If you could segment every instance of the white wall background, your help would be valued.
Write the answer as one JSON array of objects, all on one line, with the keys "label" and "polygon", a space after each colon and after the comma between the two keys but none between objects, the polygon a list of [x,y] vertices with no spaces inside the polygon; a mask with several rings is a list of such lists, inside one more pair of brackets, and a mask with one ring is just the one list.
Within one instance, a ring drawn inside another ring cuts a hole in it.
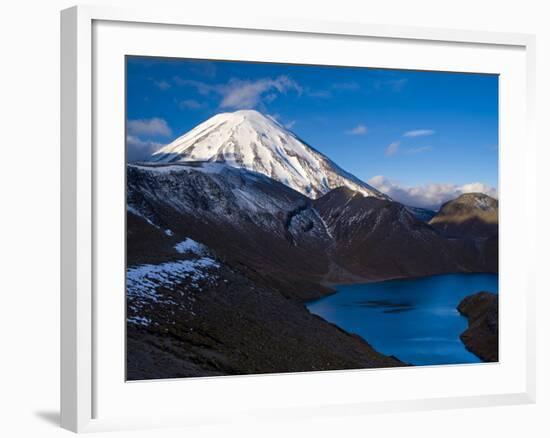
[{"label": "white wall background", "polygon": [[[70,0],[28,0],[3,4],[0,20],[0,127],[0,209],[0,435],[8,437],[44,437],[70,435],[65,431],[58,429],[59,299],[59,10],[74,5]],[[539,241],[537,250],[538,264],[538,401],[536,405],[339,418],[316,419],[268,425],[240,424],[224,427],[206,427],[193,429],[112,433],[107,436],[195,436],[202,437],[235,436],[290,437],[379,436],[463,437],[468,436],[550,436],[549,332],[550,292],[541,278],[546,271],[550,241],[546,221],[549,211],[545,188],[550,188],[548,144],[543,143],[550,118],[548,109],[550,69],[550,14],[544,1],[462,0],[458,1],[424,0],[363,1],[341,0],[331,2],[286,0],[269,1],[223,0],[191,1],[163,0],[147,1],[95,1],[95,3],[191,8],[207,11],[212,10],[231,16],[242,13],[328,20],[357,21],[380,23],[535,33],[538,39],[537,68],[537,122],[539,143],[538,176]]]}]

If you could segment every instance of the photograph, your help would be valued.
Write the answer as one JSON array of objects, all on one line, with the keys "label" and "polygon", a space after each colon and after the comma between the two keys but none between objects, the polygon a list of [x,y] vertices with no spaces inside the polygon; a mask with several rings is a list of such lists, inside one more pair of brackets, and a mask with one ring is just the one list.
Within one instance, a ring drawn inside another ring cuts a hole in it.
[{"label": "photograph", "polygon": [[499,74],[427,71],[358,66],[293,64],[236,60],[196,59],[125,55],[125,99],[126,201],[126,264],[125,287],[126,301],[126,379],[130,381],[179,378],[355,370],[379,368],[499,363]]}]

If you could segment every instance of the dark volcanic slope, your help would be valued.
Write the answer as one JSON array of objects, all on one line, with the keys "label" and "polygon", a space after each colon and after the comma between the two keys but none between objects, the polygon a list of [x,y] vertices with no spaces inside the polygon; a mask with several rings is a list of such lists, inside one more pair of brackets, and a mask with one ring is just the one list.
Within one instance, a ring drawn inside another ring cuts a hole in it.
[{"label": "dark volcanic slope", "polygon": [[[141,233],[132,234],[131,228],[128,240],[128,263],[133,264],[144,261],[150,255],[173,251],[173,244],[186,238],[191,238],[206,245],[228,264],[240,268],[258,284],[274,285],[289,297],[301,300],[317,298],[325,291],[318,285],[328,268],[328,260],[325,250],[331,240],[322,221],[308,198],[282,184],[262,175],[213,163],[200,163],[192,165],[148,166],[128,166],[128,210],[131,215],[139,215],[156,229],[158,234],[165,234],[156,246],[152,241],[147,242],[148,251],[143,246]],[[171,234],[170,238],[166,239],[166,233]]]},{"label": "dark volcanic slope", "polygon": [[234,270],[220,264],[218,268],[212,269],[210,277],[198,281],[199,288],[184,282],[169,289],[159,291],[159,302],[143,302],[138,314],[148,319],[146,324],[128,324],[128,378],[132,380],[139,379],[286,372],[382,367],[403,365],[399,361],[376,352],[361,338],[347,333],[308,312],[303,305],[289,300],[273,289],[259,287]]},{"label": "dark volcanic slope", "polygon": [[363,196],[344,188],[335,189],[314,201],[281,183],[260,174],[216,163],[187,163],[163,165],[127,165],[127,245],[128,379],[137,379],[398,366],[403,364],[372,349],[368,343],[309,313],[302,302],[331,293],[325,282],[338,283],[454,272],[482,272],[488,270],[486,247],[477,240],[449,238],[412,214],[407,207],[391,201]]},{"label": "dark volcanic slope", "polygon": [[460,335],[461,339],[469,350],[486,362],[494,362],[498,361],[498,295],[487,292],[480,292],[466,297],[461,301],[458,307],[459,312],[468,318],[469,328]]},{"label": "dark volcanic slope", "polygon": [[447,236],[463,238],[467,237],[476,238],[490,238],[498,235],[498,201],[490,196],[480,193],[470,193],[464,194],[453,200],[443,204],[438,214],[431,219],[429,223],[435,228]]},{"label": "dark volcanic slope", "polygon": [[379,354],[364,341],[309,313],[300,301],[317,297],[331,291],[318,284],[329,268],[328,248],[333,243],[324,223],[308,198],[289,188],[264,176],[215,164],[199,164],[156,167],[128,166],[128,236],[127,307],[128,315],[127,372],[129,380],[158,378],[396,366],[403,365],[398,360]]},{"label": "dark volcanic slope", "polygon": [[487,267],[474,243],[455,239],[449,240],[442,236],[426,223],[417,219],[403,204],[369,197],[364,197],[346,188],[340,188],[332,191],[313,203],[325,222],[335,242],[335,261],[354,274],[371,279],[381,279],[428,275],[450,272],[467,272],[484,271]]}]

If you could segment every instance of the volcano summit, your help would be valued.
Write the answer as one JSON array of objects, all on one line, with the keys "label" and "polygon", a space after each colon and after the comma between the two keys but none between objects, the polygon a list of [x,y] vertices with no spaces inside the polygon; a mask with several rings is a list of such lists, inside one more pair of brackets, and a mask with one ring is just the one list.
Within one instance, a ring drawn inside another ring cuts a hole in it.
[{"label": "volcano summit", "polygon": [[263,174],[292,188],[311,198],[318,198],[333,189],[344,186],[365,196],[372,196],[382,199],[389,199],[384,194],[342,169],[327,157],[310,146],[293,133],[285,128],[273,119],[253,110],[241,110],[231,113],[217,114],[154,153],[150,161],[157,163],[177,163],[193,161],[220,162],[232,166]]}]

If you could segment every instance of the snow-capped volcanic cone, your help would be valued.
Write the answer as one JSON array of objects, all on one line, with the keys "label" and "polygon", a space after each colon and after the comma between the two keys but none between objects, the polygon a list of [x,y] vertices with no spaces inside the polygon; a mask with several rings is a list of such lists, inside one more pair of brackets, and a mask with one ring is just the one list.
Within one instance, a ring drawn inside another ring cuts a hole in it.
[{"label": "snow-capped volcanic cone", "polygon": [[328,158],[308,145],[274,120],[254,110],[241,110],[231,113],[217,114],[153,154],[149,161],[160,163],[172,163],[198,161],[221,162],[234,167],[238,167],[266,175],[312,198],[317,198],[337,187],[346,187],[365,195],[388,200],[387,196],[342,169]]}]

